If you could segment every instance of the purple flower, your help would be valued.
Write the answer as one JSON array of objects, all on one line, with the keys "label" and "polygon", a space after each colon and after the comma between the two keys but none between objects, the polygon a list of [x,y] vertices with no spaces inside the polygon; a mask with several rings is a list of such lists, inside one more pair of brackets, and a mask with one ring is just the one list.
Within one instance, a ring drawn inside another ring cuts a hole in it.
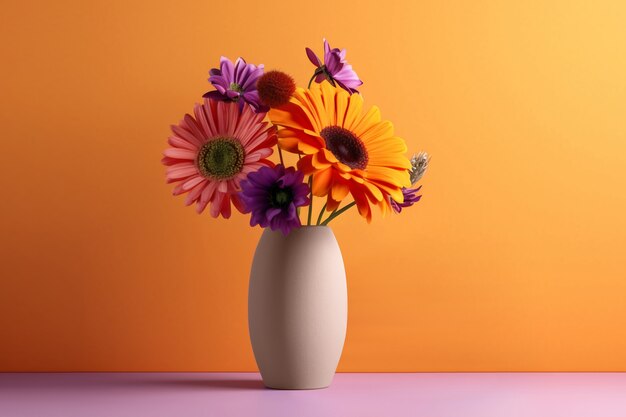
[{"label": "purple flower", "polygon": [[358,93],[356,88],[363,84],[352,67],[345,59],[346,53],[346,49],[341,50],[337,48],[331,49],[325,38],[324,41],[324,65],[314,52],[310,48],[306,47],[306,52],[309,59],[317,68],[311,80],[315,79],[316,83],[321,83],[326,79],[334,86],[337,84],[350,93]]},{"label": "purple flower", "polygon": [[407,188],[403,187],[402,192],[404,196],[404,202],[399,203],[392,199],[390,199],[391,205],[393,209],[396,213],[401,213],[402,209],[411,206],[416,203],[421,199],[421,195],[417,195],[422,186],[415,188]]},{"label": "purple flower", "polygon": [[250,104],[257,112],[265,112],[270,109],[263,105],[259,97],[256,85],[258,78],[264,73],[264,67],[261,63],[258,67],[252,64],[247,64],[243,58],[238,58],[234,65],[227,57],[221,57],[219,69],[215,68],[211,69],[209,81],[217,89],[206,93],[202,96],[208,98],[223,101],[230,101],[239,102],[241,108],[246,103]]},{"label": "purple flower", "polygon": [[304,176],[302,172],[296,170],[292,167],[286,168],[280,164],[273,168],[263,167],[257,171],[249,173],[246,180],[242,180],[240,197],[244,204],[247,212],[251,212],[250,226],[271,227],[272,231],[279,230],[286,236],[292,229],[302,226],[297,211],[297,207],[308,205],[310,201],[307,195],[310,191],[308,185],[303,182]]}]

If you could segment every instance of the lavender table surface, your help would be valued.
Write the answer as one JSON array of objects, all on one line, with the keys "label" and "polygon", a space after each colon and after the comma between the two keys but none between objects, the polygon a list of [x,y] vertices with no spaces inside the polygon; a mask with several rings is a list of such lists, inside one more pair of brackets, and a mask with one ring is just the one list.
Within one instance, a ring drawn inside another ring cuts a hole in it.
[{"label": "lavender table surface", "polygon": [[561,417],[599,417],[626,416],[626,373],[473,373],[337,374],[331,387],[323,390],[305,391],[281,391],[265,389],[257,373],[83,373],[13,374],[0,374],[0,417],[35,416],[39,417],[72,416],[108,417],[125,416],[237,417],[243,416],[294,417],[400,417],[404,416],[451,417],[535,417],[540,416]]}]

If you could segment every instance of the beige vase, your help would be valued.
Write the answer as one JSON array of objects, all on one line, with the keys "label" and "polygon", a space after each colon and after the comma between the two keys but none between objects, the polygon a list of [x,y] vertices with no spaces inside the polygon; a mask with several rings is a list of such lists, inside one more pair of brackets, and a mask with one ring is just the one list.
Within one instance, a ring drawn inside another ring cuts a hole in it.
[{"label": "beige vase", "polygon": [[331,228],[324,226],[310,226],[293,230],[288,236],[266,229],[259,242],[255,253],[250,276],[248,311],[249,331],[255,358],[266,387],[280,389],[316,389],[329,387],[336,370],[344,344],[347,321],[347,295],[345,271],[340,249]]}]

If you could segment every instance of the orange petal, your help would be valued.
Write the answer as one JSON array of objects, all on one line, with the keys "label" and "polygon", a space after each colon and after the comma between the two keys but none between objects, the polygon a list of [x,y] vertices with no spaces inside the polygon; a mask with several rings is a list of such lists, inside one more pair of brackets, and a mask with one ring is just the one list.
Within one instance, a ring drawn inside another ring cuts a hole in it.
[{"label": "orange petal", "polygon": [[314,196],[322,197],[328,195],[332,184],[332,177],[333,169],[329,168],[324,170],[318,171],[313,175],[312,192]]},{"label": "orange petal", "polygon": [[333,153],[328,150],[328,149],[324,147],[319,151],[323,153],[323,155],[324,159],[330,163],[332,163],[334,164],[339,162]]},{"label": "orange petal", "polygon": [[371,199],[369,200],[373,203],[377,203],[383,200],[384,196],[380,189],[374,184],[370,182],[366,181],[364,183],[364,188],[366,191],[366,195]]},{"label": "orange petal", "polygon": [[355,200],[359,213],[363,218],[364,216],[369,224],[371,221],[371,211],[368,199],[366,197],[359,189],[355,187],[351,187],[351,192]]},{"label": "orange petal", "polygon": [[270,119],[274,124],[285,127],[289,127],[302,130],[303,129],[312,129],[311,119],[313,117],[292,98],[290,102],[282,106],[270,109],[268,114]]},{"label": "orange petal", "polygon": [[361,118],[351,130],[356,136],[361,137],[364,132],[368,130],[371,126],[380,122],[381,118],[380,111],[377,106],[373,106],[365,115],[361,117]]},{"label": "orange petal", "polygon": [[316,170],[322,170],[330,167],[332,165],[327,161],[326,161],[324,157],[323,152],[316,152],[313,156],[311,163]]},{"label": "orange petal", "polygon": [[404,202],[404,196],[402,192],[401,188],[382,182],[371,180],[369,180],[373,183],[385,194],[391,196],[395,201],[400,202]]},{"label": "orange petal", "polygon": [[394,128],[392,123],[386,120],[379,123],[371,125],[364,131],[358,137],[366,144],[373,140],[380,139],[380,140],[389,138],[394,136]]},{"label": "orange petal", "polygon": [[393,168],[397,168],[403,170],[407,170],[411,168],[411,164],[409,159],[403,154],[396,153],[396,154],[391,153],[379,152],[370,152],[369,157],[368,166],[373,166]]},{"label": "orange petal", "polygon": [[410,176],[408,171],[404,169],[395,169],[387,167],[371,166],[367,166],[367,178],[373,181],[382,181],[392,185],[395,185],[399,187],[410,187]]},{"label": "orange petal", "polygon": [[306,132],[313,132],[309,130],[300,130],[289,128],[281,128],[278,132],[278,137],[285,139],[296,139],[297,141],[296,146],[293,146],[293,141],[287,144],[291,146],[289,149],[285,148],[284,149],[290,152],[299,153],[298,151],[307,154],[318,152],[321,147],[324,146],[323,140],[319,136],[311,135]]},{"label": "orange petal", "polygon": [[311,162],[313,155],[306,155],[299,160],[297,164],[298,170],[302,171],[305,175],[310,175],[316,172],[317,171],[313,166]]},{"label": "orange petal", "polygon": [[332,199],[330,194],[329,194],[326,205],[326,211],[331,212],[339,208],[340,202],[341,201],[336,201]]},{"label": "orange petal", "polygon": [[304,101],[310,112],[316,116],[317,124],[315,127],[316,131],[320,131],[324,127],[330,125],[329,114],[325,109],[323,99],[319,88],[314,88],[310,90],[306,90],[304,94],[305,97]]},{"label": "orange petal", "polygon": [[350,190],[348,184],[339,177],[334,180],[332,185],[331,192],[332,199],[338,202],[342,201],[346,197]]},{"label": "orange petal", "polygon": [[279,138],[278,141],[279,147],[284,150],[288,152],[298,153],[298,145],[299,141],[295,138],[290,137],[288,138]]},{"label": "orange petal", "polygon": [[343,127],[347,129],[352,131],[360,119],[362,111],[363,103],[363,97],[359,94],[352,94],[349,98],[348,105],[344,120]]},{"label": "orange petal", "polygon": [[336,108],[336,97],[339,92],[342,91],[339,87],[334,87],[328,82],[323,82],[321,86],[322,95],[321,95],[324,106],[325,113],[328,115],[328,125],[337,125],[336,117],[337,113]]},{"label": "orange petal", "polygon": [[372,139],[367,145],[368,152],[372,153],[376,152],[381,153],[397,153],[404,154],[407,149],[406,144],[404,140],[398,137],[392,136],[392,137]]},{"label": "orange petal", "polygon": [[334,123],[335,125],[343,127],[345,122],[345,118],[347,113],[349,95],[347,91],[343,90],[338,91],[335,97],[335,106],[336,110],[335,115],[335,119]]},{"label": "orange petal", "polygon": [[376,205],[379,207],[381,214],[383,218],[387,216],[386,215],[392,211],[390,205],[389,198],[388,196]]}]

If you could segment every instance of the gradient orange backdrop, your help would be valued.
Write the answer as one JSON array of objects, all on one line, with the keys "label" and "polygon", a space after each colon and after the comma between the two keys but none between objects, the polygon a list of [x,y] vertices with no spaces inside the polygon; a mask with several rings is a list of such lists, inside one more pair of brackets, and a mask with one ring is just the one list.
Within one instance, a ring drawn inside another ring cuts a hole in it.
[{"label": "gradient orange backdrop", "polygon": [[377,104],[414,151],[426,149],[434,156],[423,184],[423,201],[401,215],[367,225],[355,214],[342,216],[333,226],[346,260],[349,290],[349,329],[340,371],[471,371],[626,370],[626,3],[619,1],[451,1],[274,2],[144,1],[63,1],[3,3],[1,20],[0,187],[3,196],[0,206],[0,371],[145,370],[180,371],[255,370],[246,323],[248,268],[261,230],[248,228],[245,215],[218,221],[183,206],[183,198],[172,198],[159,162],[170,124],[178,122],[208,88],[207,71],[218,64],[220,54],[288,71],[305,85],[313,69],[303,53],[306,45],[320,52],[324,35],[335,46],[348,48],[348,58],[365,83],[362,89],[367,104]]}]

